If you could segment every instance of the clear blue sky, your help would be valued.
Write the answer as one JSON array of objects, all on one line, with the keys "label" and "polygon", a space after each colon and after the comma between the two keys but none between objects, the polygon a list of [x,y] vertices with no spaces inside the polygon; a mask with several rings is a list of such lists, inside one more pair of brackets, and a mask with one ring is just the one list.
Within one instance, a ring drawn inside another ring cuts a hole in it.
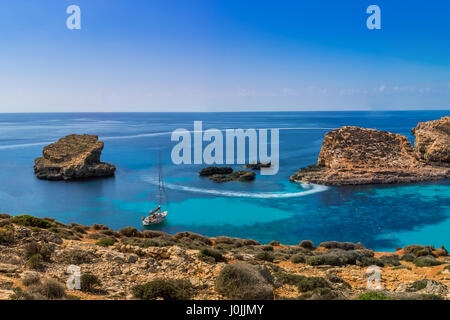
[{"label": "clear blue sky", "polygon": [[[0,112],[111,111],[225,111],[397,109],[450,109],[450,1],[350,0],[291,0],[132,0],[0,0]],[[72,4],[80,5],[82,13],[82,30],[66,29],[66,7]],[[366,9],[371,3],[381,6],[382,30],[366,29]]]}]

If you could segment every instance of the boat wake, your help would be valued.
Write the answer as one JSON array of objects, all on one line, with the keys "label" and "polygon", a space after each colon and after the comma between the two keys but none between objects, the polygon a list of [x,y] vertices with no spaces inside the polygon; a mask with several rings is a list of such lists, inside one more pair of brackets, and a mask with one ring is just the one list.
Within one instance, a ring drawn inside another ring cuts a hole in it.
[{"label": "boat wake", "polygon": [[[165,188],[180,191],[184,191],[193,193],[197,193],[228,197],[258,198],[262,199],[279,198],[288,198],[301,197],[321,192],[328,190],[327,186],[312,184],[301,183],[301,186],[305,189],[304,191],[283,193],[284,192],[246,192],[226,190],[209,189],[205,189],[174,184],[164,183]],[[149,178],[144,178],[144,180],[152,184],[156,185],[159,183]]]}]

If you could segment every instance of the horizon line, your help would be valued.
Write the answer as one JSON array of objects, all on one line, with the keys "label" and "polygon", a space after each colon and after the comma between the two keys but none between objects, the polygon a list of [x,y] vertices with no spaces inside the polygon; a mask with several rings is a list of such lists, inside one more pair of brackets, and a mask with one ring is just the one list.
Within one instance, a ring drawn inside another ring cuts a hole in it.
[{"label": "horizon line", "polygon": [[0,114],[76,114],[81,114],[112,113],[118,113],[116,114],[125,113],[191,113],[262,113],[277,112],[281,113],[304,112],[387,112],[396,112],[419,111],[450,111],[450,107],[447,109],[383,109],[379,110],[369,109],[354,109],[332,110],[334,109],[326,110],[275,110],[253,111],[246,110],[240,111],[55,111],[57,112],[52,111],[20,112],[0,112]]}]

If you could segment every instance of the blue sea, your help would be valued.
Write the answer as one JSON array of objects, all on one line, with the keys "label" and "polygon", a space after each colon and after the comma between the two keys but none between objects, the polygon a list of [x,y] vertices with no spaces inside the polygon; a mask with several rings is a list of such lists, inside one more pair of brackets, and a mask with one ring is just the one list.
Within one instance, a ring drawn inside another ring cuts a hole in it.
[{"label": "blue sea", "polygon": [[[324,135],[333,128],[349,125],[385,130],[405,135],[413,142],[410,131],[418,122],[432,120],[448,115],[448,111],[414,111],[378,112],[272,112],[250,113],[118,113],[0,114],[0,212],[15,214],[29,214],[41,217],[51,217],[65,223],[74,222],[89,225],[96,223],[105,224],[115,229],[131,225],[141,229],[141,217],[157,205],[159,194],[157,184],[159,153],[162,157],[165,186],[165,207],[170,211],[165,223],[155,228],[172,234],[186,230],[210,236],[224,235],[258,240],[264,243],[277,240],[285,244],[297,244],[305,238],[317,243],[328,240],[361,242],[368,247],[377,250],[394,251],[397,246],[418,244],[450,247],[450,180],[411,184],[332,187],[299,185],[289,181],[289,176],[300,168],[316,162]],[[250,183],[234,182],[218,184],[198,176],[198,171],[206,165],[174,165],[171,160],[171,151],[176,142],[171,142],[171,131],[181,128],[193,131],[193,123],[196,119],[203,121],[203,129],[280,128],[280,168],[278,174],[271,176],[257,175],[256,180]],[[33,173],[33,160],[41,155],[44,146],[70,133],[96,134],[105,144],[101,160],[117,165],[116,177],[110,178],[68,182],[38,180]]]}]

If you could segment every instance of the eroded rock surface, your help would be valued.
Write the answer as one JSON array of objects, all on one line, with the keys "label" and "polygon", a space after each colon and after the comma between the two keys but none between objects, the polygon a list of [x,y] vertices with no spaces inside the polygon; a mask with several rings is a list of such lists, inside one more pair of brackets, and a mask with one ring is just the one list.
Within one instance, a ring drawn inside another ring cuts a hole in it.
[{"label": "eroded rock surface", "polygon": [[[302,169],[291,177],[291,181],[313,183],[329,185],[349,185],[412,182],[446,178],[450,176],[449,168],[419,161],[416,156],[416,152],[406,137],[401,135],[379,130],[349,126],[345,126],[327,133],[324,139],[317,164]],[[428,128],[428,125],[422,124],[414,131],[424,137],[430,132],[421,128]],[[442,148],[435,147],[426,149],[440,150],[433,154],[440,154],[439,158],[444,159]],[[445,135],[442,133],[442,141]],[[420,138],[422,142],[426,138]]]},{"label": "eroded rock surface", "polygon": [[450,166],[450,117],[442,117],[441,119],[427,122],[420,122],[416,127],[412,129],[412,132],[415,136],[415,153],[418,159],[424,162]]},{"label": "eroded rock surface", "polygon": [[43,148],[43,157],[35,158],[34,168],[34,172],[39,179],[56,180],[65,180],[85,178],[113,176],[116,170],[115,166],[107,163],[101,162],[100,158],[104,145],[103,141],[99,141],[97,135],[79,135],[73,134],[62,138],[55,142]]}]

